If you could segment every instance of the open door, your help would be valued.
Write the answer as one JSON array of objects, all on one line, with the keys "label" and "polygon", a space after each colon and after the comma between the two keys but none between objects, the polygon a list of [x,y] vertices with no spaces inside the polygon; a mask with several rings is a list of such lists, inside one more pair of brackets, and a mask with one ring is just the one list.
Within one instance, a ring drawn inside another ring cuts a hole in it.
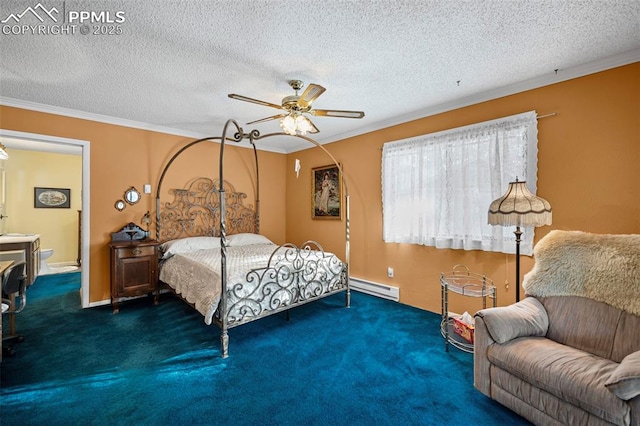
[{"label": "open door", "polygon": [[[0,128],[0,137],[5,145],[10,148],[32,151],[52,152],[81,155],[82,159],[82,181],[80,195],[82,205],[78,213],[79,224],[78,243],[81,248],[78,257],[82,261],[81,274],[81,301],[83,309],[92,306],[89,299],[90,253],[90,226],[89,197],[84,195],[89,193],[90,181],[90,141],[59,137],[55,136],[14,131]],[[0,232],[8,232],[13,224],[3,218],[0,222]],[[3,203],[2,210],[5,216],[7,206]],[[12,201],[8,200],[12,208],[16,208]],[[4,168],[2,160],[0,160],[0,168]],[[94,304],[96,305],[105,304],[101,301]],[[5,190],[13,188],[5,185]]]}]

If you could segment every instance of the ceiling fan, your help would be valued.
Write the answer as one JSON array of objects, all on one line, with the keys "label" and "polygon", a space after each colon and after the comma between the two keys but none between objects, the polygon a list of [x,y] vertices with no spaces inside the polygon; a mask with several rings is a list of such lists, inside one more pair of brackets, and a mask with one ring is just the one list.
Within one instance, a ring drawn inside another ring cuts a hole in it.
[{"label": "ceiling fan", "polygon": [[278,109],[284,111],[279,114],[247,123],[248,125],[277,119],[281,119],[279,124],[286,133],[294,135],[294,134],[319,133],[318,129],[305,114],[324,117],[360,118],[364,117],[364,112],[358,111],[312,109],[312,102],[320,96],[326,89],[319,85],[310,83],[300,96],[297,91],[301,90],[304,84],[299,80],[291,80],[287,83],[295,90],[295,95],[286,96],[282,100],[280,105],[235,94],[229,94],[228,96],[233,99],[253,103]]}]

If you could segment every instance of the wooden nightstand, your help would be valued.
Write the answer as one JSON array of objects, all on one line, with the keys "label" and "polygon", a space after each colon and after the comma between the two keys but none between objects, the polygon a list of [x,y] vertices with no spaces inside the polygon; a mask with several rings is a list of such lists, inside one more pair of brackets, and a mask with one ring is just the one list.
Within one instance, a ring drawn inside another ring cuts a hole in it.
[{"label": "wooden nightstand", "polygon": [[111,302],[114,314],[119,312],[118,303],[121,298],[141,296],[150,293],[154,293],[154,304],[158,304],[159,293],[158,278],[158,241],[146,239],[144,240],[120,241],[113,241],[109,244],[111,255]]}]

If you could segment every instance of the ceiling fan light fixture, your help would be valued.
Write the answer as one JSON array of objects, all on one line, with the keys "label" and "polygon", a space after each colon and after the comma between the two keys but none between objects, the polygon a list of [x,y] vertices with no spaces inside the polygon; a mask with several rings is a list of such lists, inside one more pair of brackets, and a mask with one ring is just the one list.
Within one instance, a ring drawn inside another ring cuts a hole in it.
[{"label": "ceiling fan light fixture", "polygon": [[310,132],[313,132],[314,127],[307,117],[300,114],[292,113],[281,119],[280,126],[284,132],[290,135],[305,135]]},{"label": "ceiling fan light fixture", "polygon": [[290,135],[295,135],[296,133],[296,122],[294,117],[290,114],[280,120],[280,126],[284,132]]},{"label": "ceiling fan light fixture", "polygon": [[309,132],[312,132],[313,128],[312,124],[310,122],[306,117],[302,115],[298,115],[295,120],[296,125],[297,129],[300,134],[305,135]]}]

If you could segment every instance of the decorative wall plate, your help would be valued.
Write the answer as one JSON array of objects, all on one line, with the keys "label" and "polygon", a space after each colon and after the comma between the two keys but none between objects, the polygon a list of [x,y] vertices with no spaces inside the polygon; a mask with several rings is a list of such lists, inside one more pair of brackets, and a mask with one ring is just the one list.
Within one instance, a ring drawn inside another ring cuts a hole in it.
[{"label": "decorative wall plate", "polygon": [[70,189],[56,188],[50,188],[34,187],[34,208],[70,208]]}]

